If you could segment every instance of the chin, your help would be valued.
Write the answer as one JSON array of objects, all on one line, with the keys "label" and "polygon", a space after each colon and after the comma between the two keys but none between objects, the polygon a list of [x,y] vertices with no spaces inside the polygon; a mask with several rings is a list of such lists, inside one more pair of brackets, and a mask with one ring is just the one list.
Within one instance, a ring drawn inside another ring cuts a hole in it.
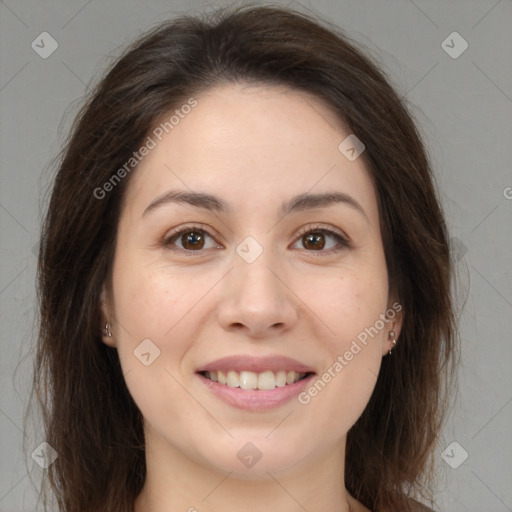
[{"label": "chin", "polygon": [[[281,438],[265,439],[266,432],[259,437],[241,436],[227,439],[223,446],[218,443],[216,453],[211,453],[211,447],[204,447],[205,451],[201,456],[203,463],[217,471],[225,473],[232,473],[231,477],[246,480],[269,478],[269,474],[286,474],[306,460],[304,443],[286,442]],[[302,447],[298,451],[297,446]]]}]

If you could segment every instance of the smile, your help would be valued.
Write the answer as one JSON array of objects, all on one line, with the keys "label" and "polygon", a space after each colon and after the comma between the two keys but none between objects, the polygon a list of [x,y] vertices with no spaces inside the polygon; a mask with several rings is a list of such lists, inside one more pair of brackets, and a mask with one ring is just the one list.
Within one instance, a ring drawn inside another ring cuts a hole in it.
[{"label": "smile", "polygon": [[195,372],[197,376],[206,387],[207,392],[231,407],[253,412],[262,412],[281,407],[298,395],[314,378],[316,373],[313,367],[295,359],[279,354],[260,356],[245,354],[238,354],[225,357],[199,365]]},{"label": "smile", "polygon": [[203,376],[212,381],[233,388],[239,388],[245,390],[271,390],[277,387],[282,387],[293,384],[305,378],[308,374],[294,371],[287,371],[283,370],[275,371],[265,371],[258,373],[250,371],[239,371],[230,370],[226,371],[210,371],[202,372]]}]

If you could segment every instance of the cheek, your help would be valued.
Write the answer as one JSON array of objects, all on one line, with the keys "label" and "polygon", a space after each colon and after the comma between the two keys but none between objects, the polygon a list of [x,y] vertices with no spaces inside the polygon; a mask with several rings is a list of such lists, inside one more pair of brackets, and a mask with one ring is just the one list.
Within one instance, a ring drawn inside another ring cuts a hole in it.
[{"label": "cheek", "polygon": [[159,340],[167,339],[166,334],[175,328],[197,302],[201,291],[197,287],[197,282],[192,286],[175,274],[171,275],[168,269],[164,269],[149,262],[140,261],[135,258],[127,258],[119,260],[114,272],[114,292],[117,318],[123,325],[132,337],[154,337]]},{"label": "cheek", "polygon": [[385,268],[380,265],[345,273],[341,276],[323,280],[310,281],[311,309],[320,313],[326,334],[323,338],[323,347],[328,356],[324,361],[323,372],[306,392],[301,403],[314,402],[318,411],[324,411],[325,417],[321,412],[319,416],[333,420],[330,427],[326,422],[325,428],[337,428],[341,425],[347,430],[357,419],[366,407],[374,388],[382,359],[382,342],[387,335],[387,324],[381,320],[387,309],[388,282]]},{"label": "cheek", "polygon": [[388,286],[386,272],[382,273],[371,269],[361,269],[342,273],[344,274],[340,276],[330,276],[322,279],[308,280],[303,289],[303,293],[308,297],[311,308],[320,318],[332,337],[331,344],[338,350],[342,349],[348,340],[355,339],[359,334],[372,326],[386,310],[388,297]]},{"label": "cheek", "polygon": [[171,334],[166,335],[178,321],[181,313],[177,298],[181,291],[175,289],[173,294],[167,281],[159,277],[158,272],[149,272],[144,264],[133,257],[121,255],[115,262],[113,276],[115,304],[115,317],[117,325],[116,342],[120,360],[127,384],[136,402],[139,390],[147,390],[157,385],[156,381],[165,380],[165,369],[168,365],[170,351],[172,361],[179,361],[183,350],[179,343],[170,343]]},{"label": "cheek", "polygon": [[[144,388],[159,388],[169,380],[171,374],[181,379],[180,375],[188,372],[190,363],[186,364],[184,358],[194,345],[195,340],[200,338],[203,322],[197,320],[207,317],[209,311],[208,292],[213,289],[218,277],[214,275],[202,277],[191,282],[190,273],[182,274],[176,269],[171,270],[160,263],[138,261],[134,258],[119,259],[114,271],[115,316],[120,325],[117,346],[124,374],[135,369],[142,379],[140,385]],[[138,372],[145,368],[143,363],[153,361],[147,369],[152,371]],[[149,352],[149,356],[141,357]]]},{"label": "cheek", "polygon": [[197,292],[196,288],[184,286],[184,280],[170,276],[161,269],[149,268],[143,263],[127,259],[119,260],[114,270],[115,315],[119,324],[117,340],[117,348],[127,387],[133,399],[147,422],[154,426],[160,424],[163,418],[175,417],[179,414],[185,416],[192,414],[190,404],[190,396],[184,391],[180,369],[181,363],[197,328],[192,312],[203,287]]}]

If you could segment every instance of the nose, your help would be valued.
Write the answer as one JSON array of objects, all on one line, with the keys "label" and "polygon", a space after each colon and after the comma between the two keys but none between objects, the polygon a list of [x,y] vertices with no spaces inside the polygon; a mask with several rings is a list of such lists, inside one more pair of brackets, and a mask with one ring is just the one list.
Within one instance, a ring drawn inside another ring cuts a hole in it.
[{"label": "nose", "polygon": [[225,278],[221,299],[218,310],[218,321],[225,330],[242,333],[253,338],[268,338],[276,336],[290,329],[296,324],[298,317],[297,301],[290,285],[282,274],[272,264],[265,252],[254,262],[248,263],[240,259],[234,263],[234,267]]}]

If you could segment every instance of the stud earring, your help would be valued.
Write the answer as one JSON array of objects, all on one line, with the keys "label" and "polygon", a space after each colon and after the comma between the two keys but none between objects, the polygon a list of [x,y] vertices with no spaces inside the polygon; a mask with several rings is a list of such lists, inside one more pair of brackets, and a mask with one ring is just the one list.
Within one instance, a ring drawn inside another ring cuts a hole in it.
[{"label": "stud earring", "polygon": [[105,335],[108,337],[112,337],[112,333],[110,328],[110,324],[108,323],[106,323],[105,326]]},{"label": "stud earring", "polygon": [[396,345],[395,333],[394,331],[390,331],[389,334],[389,339],[391,339],[394,345],[393,346],[389,351],[388,355],[391,355],[392,351],[392,350]]}]

